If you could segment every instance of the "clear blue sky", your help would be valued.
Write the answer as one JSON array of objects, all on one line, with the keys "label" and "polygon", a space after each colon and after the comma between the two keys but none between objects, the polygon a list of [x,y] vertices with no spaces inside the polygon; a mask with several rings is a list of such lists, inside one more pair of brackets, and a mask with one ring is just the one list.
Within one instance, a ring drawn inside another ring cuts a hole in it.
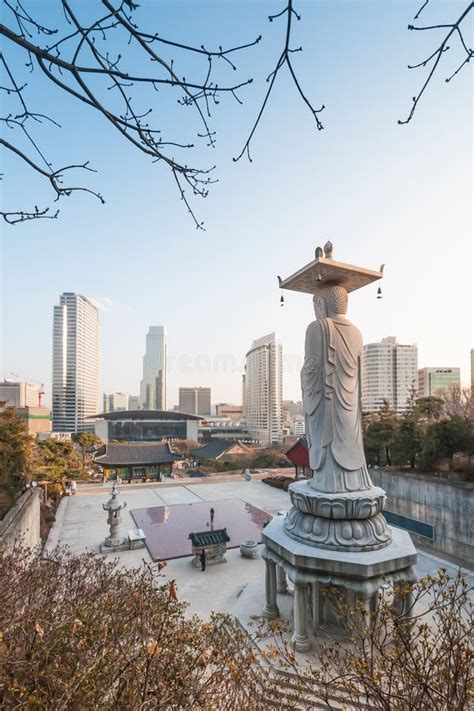
[{"label": "clear blue sky", "polygon": [[[292,57],[303,87],[315,105],[325,103],[324,131],[320,132],[283,71],[252,146],[253,163],[234,163],[253,121],[283,39],[284,21],[267,22],[267,15],[282,8],[280,0],[191,2],[143,1],[135,21],[164,36],[208,46],[227,46],[263,36],[261,44],[236,57],[238,72],[221,72],[218,77],[254,77],[254,83],[239,92],[244,105],[223,98],[210,122],[217,132],[217,148],[198,154],[198,164],[216,164],[219,180],[206,200],[195,200],[196,213],[205,221],[206,231],[196,231],[178,198],[174,182],[166,169],[134,151],[87,107],[79,106],[40,79],[38,72],[27,77],[33,106],[48,109],[64,128],[40,127],[43,144],[57,163],[89,160],[98,173],[83,177],[107,199],[104,207],[85,194],[61,200],[59,219],[2,228],[2,377],[15,374],[51,386],[52,309],[62,291],[77,291],[101,302],[101,390],[138,394],[147,326],[164,324],[168,328],[170,357],[169,401],[175,404],[179,385],[211,385],[213,401],[240,401],[241,361],[252,340],[276,329],[289,362],[284,379],[284,398],[299,399],[299,369],[306,325],[313,318],[311,297],[286,292],[284,308],[280,308],[276,275],[287,276],[313,258],[315,247],[331,239],[335,247],[335,258],[370,268],[386,263],[382,300],[376,300],[376,287],[369,287],[351,296],[349,317],[361,328],[366,343],[393,334],[403,343],[418,343],[421,366],[461,366],[464,381],[468,380],[469,350],[472,346],[471,239],[472,189],[472,91],[468,69],[447,85],[443,80],[456,68],[457,54],[447,55],[410,125],[397,126],[397,119],[404,118],[427,70],[407,70],[407,64],[421,60],[434,49],[442,31],[424,33],[406,31],[420,3],[416,0],[295,2],[303,20],[294,26],[294,45],[305,49]],[[2,161],[4,209],[44,204],[51,192],[9,155]],[[155,114],[172,133],[194,140],[197,127],[171,97],[164,103],[160,93],[153,96]],[[455,20],[466,2],[432,0],[423,21],[428,24]],[[40,4],[46,21],[55,17],[58,3],[44,1]],[[204,65],[185,66],[186,77],[203,76]],[[96,4],[83,0],[75,5],[85,14]],[[10,58],[21,68],[24,58],[11,52]],[[217,360],[226,355],[227,367]]]}]

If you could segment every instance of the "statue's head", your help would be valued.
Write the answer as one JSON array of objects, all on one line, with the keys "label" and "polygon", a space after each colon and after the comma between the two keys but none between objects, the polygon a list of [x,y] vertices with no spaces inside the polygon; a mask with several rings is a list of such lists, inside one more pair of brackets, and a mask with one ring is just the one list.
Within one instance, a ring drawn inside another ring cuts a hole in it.
[{"label": "statue's head", "polygon": [[345,315],[347,311],[348,301],[347,291],[342,285],[326,285],[320,287],[314,295],[313,300],[315,314],[318,319],[327,317],[328,316]]}]

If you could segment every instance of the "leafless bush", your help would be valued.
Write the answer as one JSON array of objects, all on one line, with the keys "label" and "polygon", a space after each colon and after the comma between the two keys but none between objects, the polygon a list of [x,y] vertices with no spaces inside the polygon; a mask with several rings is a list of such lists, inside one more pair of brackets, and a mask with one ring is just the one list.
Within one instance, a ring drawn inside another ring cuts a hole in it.
[{"label": "leafless bush", "polygon": [[244,633],[227,617],[213,614],[207,623],[195,617],[185,618],[185,604],[179,601],[174,582],[165,582],[159,575],[160,566],[129,570],[120,569],[116,564],[88,553],[78,556],[58,549],[50,555],[32,557],[25,549],[4,553],[0,564],[0,706],[11,709],[162,709],[167,711],[182,709],[209,710],[262,709],[267,680]]}]

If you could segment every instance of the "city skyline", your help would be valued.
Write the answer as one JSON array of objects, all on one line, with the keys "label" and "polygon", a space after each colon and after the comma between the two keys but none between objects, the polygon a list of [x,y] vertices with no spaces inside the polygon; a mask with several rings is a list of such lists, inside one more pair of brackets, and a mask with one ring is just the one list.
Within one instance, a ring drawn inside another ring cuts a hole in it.
[{"label": "city skyline", "polygon": [[[145,332],[150,323],[166,323],[169,328],[169,407],[177,403],[178,386],[210,385],[217,400],[240,402],[240,369],[246,347],[257,334],[277,330],[286,355],[302,362],[301,332],[312,314],[311,299],[299,294],[287,294],[282,309],[276,276],[292,273],[305,253],[309,262],[316,246],[333,241],[335,259],[377,267],[386,264],[381,301],[372,288],[351,297],[348,317],[360,326],[365,343],[377,341],[386,333],[394,333],[402,343],[417,343],[420,367],[446,364],[461,368],[462,384],[469,384],[469,351],[472,346],[471,315],[471,96],[468,71],[446,85],[441,75],[431,86],[410,126],[397,126],[423,76],[405,69],[433,43],[426,33],[410,33],[405,29],[413,14],[413,2],[346,4],[344,24],[334,3],[305,3],[302,22],[295,24],[295,39],[305,50],[295,56],[302,83],[326,104],[325,131],[316,132],[312,121],[298,101],[290,81],[283,74],[253,146],[253,163],[231,163],[258,109],[265,87],[266,69],[270,70],[281,39],[279,27],[266,21],[275,4],[264,0],[247,13],[239,2],[217,3],[198,8],[192,3],[162,4],[159,14],[149,6],[138,8],[137,19],[172,35],[178,21],[188,35],[213,46],[255,36],[255,28],[265,33],[259,47],[239,59],[239,71],[256,79],[242,94],[243,106],[223,100],[214,116],[218,142],[211,158],[218,164],[220,182],[213,186],[208,199],[195,204],[207,231],[195,232],[167,174],[132,151],[85,107],[71,107],[65,98],[39,80],[32,98],[56,105],[64,129],[55,133],[58,153],[70,155],[71,120],[81,124],[71,162],[90,158],[98,173],[91,178],[107,200],[103,207],[84,194],[60,201],[60,218],[4,227],[2,255],[2,377],[18,371],[27,380],[44,383],[50,394],[50,309],[58,294],[67,290],[85,294],[99,306],[101,319],[101,390],[137,393]],[[22,170],[13,156],[5,157],[4,200],[15,204],[17,194],[29,194],[41,202],[44,187]],[[284,374],[286,398],[299,399],[299,366]],[[429,21],[445,21],[442,4],[433,4]],[[236,370],[213,367],[219,356],[230,356]],[[453,308],[454,294],[462,309]]]},{"label": "city skyline", "polygon": [[[235,384],[234,391],[236,395],[233,399],[225,396],[228,391],[225,387],[217,388],[224,395],[215,397],[212,401],[213,406],[221,402],[227,402],[242,406],[242,375],[245,369],[245,355],[239,357],[233,354],[195,354],[185,353],[177,356],[173,354],[166,358],[166,371],[167,377],[171,373],[173,381],[173,388],[166,387],[167,406],[161,409],[172,409],[179,405],[179,389],[206,389],[207,385],[182,386],[180,377],[186,380],[190,377],[206,382],[210,375],[229,376],[229,370],[234,375]],[[282,360],[283,390],[284,399],[299,401],[301,397],[301,389],[290,394],[286,392],[285,376],[297,373],[298,377],[303,363],[303,354],[287,354],[283,351]],[[457,366],[453,366],[460,376],[461,387],[469,387],[472,367],[464,378],[461,369]],[[100,380],[99,385],[102,401],[106,397],[111,397],[115,394],[125,394],[120,390],[112,388],[108,392],[104,389]],[[52,408],[52,380],[51,387],[46,387],[44,394],[44,404]],[[12,383],[19,380],[25,384],[29,381],[0,374],[0,381]],[[450,366],[441,366],[425,365],[418,367],[418,371],[445,368]],[[132,394],[140,387],[132,384],[132,392],[124,393],[134,401],[141,397]],[[371,344],[364,343],[364,347],[381,343],[387,338],[383,337]],[[168,331],[164,328],[166,350],[168,341]],[[130,377],[124,375],[123,380],[131,381]],[[49,384],[47,377],[43,377],[43,381]],[[17,373],[11,372],[9,376],[17,376]],[[417,343],[409,344],[417,349]],[[31,385],[37,387],[38,380]],[[94,303],[93,299],[82,298]],[[161,329],[162,327],[147,327]],[[103,364],[106,369],[108,364]],[[45,387],[42,381],[41,387]]]}]

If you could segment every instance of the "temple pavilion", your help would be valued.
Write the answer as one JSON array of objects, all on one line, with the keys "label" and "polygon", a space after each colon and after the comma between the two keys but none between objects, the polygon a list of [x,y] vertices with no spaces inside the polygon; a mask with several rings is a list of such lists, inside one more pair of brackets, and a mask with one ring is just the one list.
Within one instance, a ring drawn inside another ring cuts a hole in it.
[{"label": "temple pavilion", "polygon": [[175,462],[182,460],[182,456],[172,452],[170,445],[166,442],[138,443],[134,442],[118,443],[108,442],[106,446],[106,453],[95,457],[95,462],[104,468],[104,477],[110,480],[114,480],[118,477],[124,481],[146,481],[151,480],[160,481],[165,477],[172,477]]}]

